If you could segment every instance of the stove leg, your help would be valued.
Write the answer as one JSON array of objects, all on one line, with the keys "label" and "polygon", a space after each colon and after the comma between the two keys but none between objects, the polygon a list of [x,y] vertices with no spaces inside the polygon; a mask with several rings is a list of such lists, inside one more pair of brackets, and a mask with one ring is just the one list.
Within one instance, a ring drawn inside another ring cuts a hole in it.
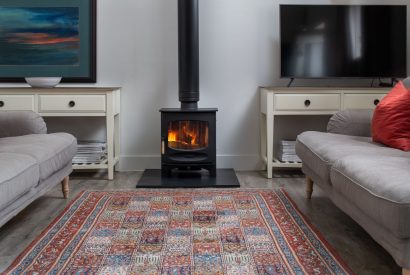
[{"label": "stove leg", "polygon": [[209,169],[210,176],[212,177],[216,177],[217,170],[216,167],[213,167]]}]

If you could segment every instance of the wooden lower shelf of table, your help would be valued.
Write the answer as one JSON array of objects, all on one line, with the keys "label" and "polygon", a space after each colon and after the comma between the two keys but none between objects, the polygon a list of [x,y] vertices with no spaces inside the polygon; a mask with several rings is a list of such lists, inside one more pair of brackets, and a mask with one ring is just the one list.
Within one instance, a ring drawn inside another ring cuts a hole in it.
[{"label": "wooden lower shelf of table", "polygon": [[[74,171],[75,170],[92,170],[107,169],[108,167],[108,159],[105,159],[99,162],[91,163],[73,164],[72,166]],[[118,163],[119,159],[119,157],[116,157],[114,160],[114,166]]]},{"label": "wooden lower shelf of table", "polygon": [[300,168],[302,167],[302,163],[300,162],[284,162],[279,160],[275,158],[273,160],[273,164],[272,164],[274,168]]},{"label": "wooden lower shelf of table", "polygon": [[[281,161],[276,158],[273,158],[272,167],[275,168],[302,168],[302,163],[300,162],[285,162]],[[265,156],[263,159],[265,163],[267,163],[267,159]]]}]

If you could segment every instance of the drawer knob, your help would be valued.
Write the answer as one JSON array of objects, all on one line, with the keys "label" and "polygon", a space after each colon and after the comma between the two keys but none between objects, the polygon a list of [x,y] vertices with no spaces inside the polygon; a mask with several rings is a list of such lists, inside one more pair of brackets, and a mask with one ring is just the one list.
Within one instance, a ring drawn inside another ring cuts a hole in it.
[{"label": "drawer knob", "polygon": [[374,101],[374,105],[377,106],[380,102],[380,100],[379,99],[375,99]]},{"label": "drawer knob", "polygon": [[70,106],[68,107],[72,107],[71,108],[75,106],[76,105],[75,101],[70,101],[68,105]]},{"label": "drawer knob", "polygon": [[0,109],[2,106],[3,108],[5,104],[4,101],[0,101]]},{"label": "drawer knob", "polygon": [[305,100],[304,104],[307,108],[308,107],[311,105],[311,101],[309,100]]}]

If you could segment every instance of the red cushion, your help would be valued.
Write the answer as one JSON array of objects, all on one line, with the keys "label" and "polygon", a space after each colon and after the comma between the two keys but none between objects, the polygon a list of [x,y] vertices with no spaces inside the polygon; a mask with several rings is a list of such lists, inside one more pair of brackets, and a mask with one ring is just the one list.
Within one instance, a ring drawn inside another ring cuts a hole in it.
[{"label": "red cushion", "polygon": [[382,143],[388,146],[406,151],[410,151],[410,90],[405,87],[402,82],[399,82],[383,99],[377,106],[374,113],[372,124],[372,129],[373,141]]}]

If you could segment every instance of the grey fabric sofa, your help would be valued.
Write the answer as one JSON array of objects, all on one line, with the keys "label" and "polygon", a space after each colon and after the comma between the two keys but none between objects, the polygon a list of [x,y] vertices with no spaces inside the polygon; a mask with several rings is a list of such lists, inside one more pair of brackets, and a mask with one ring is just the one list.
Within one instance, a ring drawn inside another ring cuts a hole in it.
[{"label": "grey fabric sofa", "polygon": [[37,198],[41,196],[57,184],[62,183],[64,197],[67,198],[69,190],[68,185],[68,177],[72,170],[71,162],[77,150],[77,144],[76,140],[72,135],[64,133],[47,134],[47,129],[44,120],[37,114],[33,112],[0,112],[0,227],[17,214],[28,205]]},{"label": "grey fabric sofa", "polygon": [[391,254],[397,263],[403,268],[403,272],[409,272],[410,266],[410,153],[388,147],[371,141],[371,128],[372,110],[346,110],[336,114],[331,118],[327,128],[328,133],[316,132],[305,132],[298,136],[296,147],[296,151],[303,163],[302,169],[307,179],[306,195],[310,200],[313,190],[313,184],[320,186],[334,203],[365,229],[371,236]]}]

